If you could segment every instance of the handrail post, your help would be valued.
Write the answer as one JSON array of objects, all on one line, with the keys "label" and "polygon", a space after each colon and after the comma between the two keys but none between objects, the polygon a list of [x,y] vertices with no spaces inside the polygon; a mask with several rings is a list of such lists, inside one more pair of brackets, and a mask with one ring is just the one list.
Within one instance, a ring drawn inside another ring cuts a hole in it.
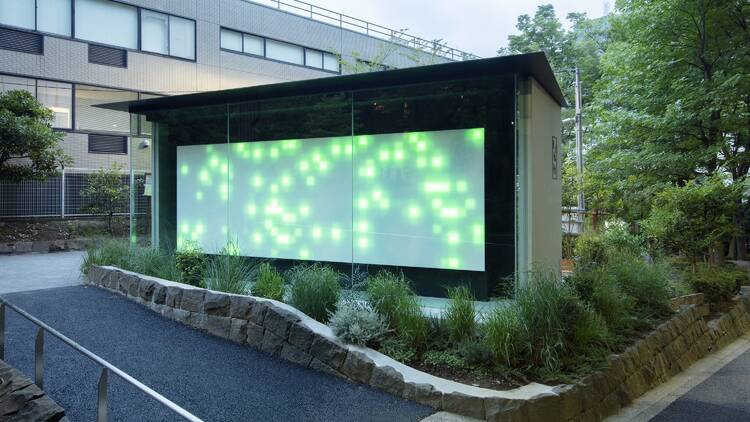
[{"label": "handrail post", "polygon": [[37,331],[35,343],[35,357],[34,364],[35,384],[41,389],[43,389],[44,355],[44,329],[40,326]]},{"label": "handrail post", "polygon": [[107,390],[108,388],[108,371],[106,367],[103,367],[100,376],[98,383],[97,406],[97,422],[107,422],[108,402]]},{"label": "handrail post", "polygon": [[5,353],[5,303],[0,301],[0,361],[5,359],[4,351]]}]

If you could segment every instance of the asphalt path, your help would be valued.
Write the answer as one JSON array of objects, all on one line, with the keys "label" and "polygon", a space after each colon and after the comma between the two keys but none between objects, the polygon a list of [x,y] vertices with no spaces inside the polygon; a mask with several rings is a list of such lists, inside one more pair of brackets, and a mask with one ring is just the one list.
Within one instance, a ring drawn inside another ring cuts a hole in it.
[{"label": "asphalt path", "polygon": [[[254,349],[203,333],[167,319],[119,295],[92,287],[74,286],[5,294],[7,299],[168,398],[206,421],[417,421],[433,413],[432,409],[359,384],[355,384],[272,357]],[[100,370],[98,366],[48,334],[45,338],[45,391],[64,408],[72,421],[95,421],[96,387]],[[109,379],[109,421],[154,421],[181,420],[161,405],[111,373]],[[33,373],[33,349],[36,327],[11,310],[6,310],[6,361],[31,377]]]},{"label": "asphalt path", "polygon": [[651,420],[655,422],[721,422],[750,421],[750,349],[741,354],[708,378],[691,389],[669,405]]}]

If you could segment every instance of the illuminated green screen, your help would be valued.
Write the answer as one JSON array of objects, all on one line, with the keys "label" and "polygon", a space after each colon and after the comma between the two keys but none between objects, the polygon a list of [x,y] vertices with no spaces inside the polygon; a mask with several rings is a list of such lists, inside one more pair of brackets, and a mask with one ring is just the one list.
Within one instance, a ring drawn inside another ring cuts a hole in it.
[{"label": "illuminated green screen", "polygon": [[484,246],[484,129],[470,129],[307,139],[182,146],[177,146],[177,195],[178,247],[192,240],[209,252],[217,252],[231,240],[236,241],[242,255],[259,257],[481,271],[485,269]]}]

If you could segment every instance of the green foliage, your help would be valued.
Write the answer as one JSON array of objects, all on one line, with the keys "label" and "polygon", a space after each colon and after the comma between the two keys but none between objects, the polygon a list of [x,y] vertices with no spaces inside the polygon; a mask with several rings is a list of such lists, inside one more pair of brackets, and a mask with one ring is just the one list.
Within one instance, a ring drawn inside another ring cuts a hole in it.
[{"label": "green foliage", "polygon": [[81,272],[86,276],[93,265],[102,266],[113,266],[125,269],[128,267],[128,259],[130,252],[130,245],[126,240],[120,239],[105,239],[87,247],[86,251],[87,253],[83,260],[81,267]]},{"label": "green foliage", "polygon": [[[712,304],[721,304],[729,302],[739,290],[742,275],[732,268],[728,267],[704,265],[699,265],[694,272],[691,272],[686,275],[686,279],[697,292],[704,293],[706,301]],[[745,277],[748,274],[744,273]]]},{"label": "green foliage", "polygon": [[207,266],[206,288],[217,291],[238,294],[246,294],[248,293],[251,280],[255,279],[258,274],[262,261],[258,259],[244,257],[238,254],[239,249],[236,242],[230,242],[222,249],[219,254],[210,259]]},{"label": "green foliage", "polygon": [[451,301],[444,315],[445,321],[451,340],[457,343],[474,335],[476,324],[476,313],[474,305],[474,296],[466,285],[447,289],[448,296]]},{"label": "green foliage", "polygon": [[323,323],[327,322],[330,316],[336,309],[340,294],[339,274],[330,267],[316,263],[309,265],[297,265],[288,271],[287,278],[291,286],[291,291],[289,303],[309,316]]},{"label": "green foliage", "polygon": [[205,281],[206,269],[207,261],[206,256],[201,249],[199,245],[193,243],[189,243],[176,251],[175,256],[176,266],[181,276],[182,282],[190,285],[202,287]]},{"label": "green foliage", "polygon": [[417,357],[417,351],[405,340],[398,337],[390,337],[383,340],[380,344],[378,350],[382,353],[402,363],[407,363],[414,361]]},{"label": "green foliage", "polygon": [[127,260],[126,269],[141,274],[148,275],[172,281],[180,282],[180,275],[176,268],[175,256],[173,252],[169,250],[147,246],[142,246],[132,245]]},{"label": "green foliage", "polygon": [[257,280],[252,289],[252,295],[265,298],[281,301],[283,300],[285,291],[283,278],[273,266],[269,263],[262,263],[259,267]]},{"label": "green foliage", "polygon": [[670,298],[674,297],[673,278],[676,276],[671,268],[665,263],[659,262],[650,264],[639,258],[623,256],[617,259],[613,259],[605,269],[610,272],[620,288],[635,301],[634,309],[638,317],[645,319],[663,318],[671,313],[668,303]]},{"label": "green foliage", "polygon": [[361,304],[356,302],[348,301],[338,306],[335,312],[330,318],[329,325],[336,336],[343,341],[347,343],[363,346],[372,345],[384,337],[387,332],[387,326],[380,316],[367,304]]},{"label": "green foliage", "polygon": [[642,239],[638,236],[630,233],[626,225],[621,222],[614,222],[599,231],[588,230],[584,234],[580,235],[576,241],[575,250],[576,269],[583,269],[605,265],[610,259],[623,256],[636,257],[642,257],[645,253],[645,248]]},{"label": "green foliage", "polygon": [[569,285],[558,281],[553,275],[535,271],[517,290],[516,301],[494,311],[489,317],[485,325],[485,342],[492,351],[498,365],[513,367],[526,367],[541,374],[555,374],[567,367],[579,357],[601,356],[608,348],[609,333],[600,316],[592,309],[581,301]]},{"label": "green foliage", "polygon": [[480,367],[487,367],[492,361],[493,356],[492,349],[484,342],[473,340],[468,340],[460,343],[456,346],[456,351],[463,361],[466,366],[475,368]]},{"label": "green foliage", "polygon": [[634,311],[635,301],[623,291],[613,276],[606,268],[599,268],[579,269],[566,280],[576,291],[579,297],[601,316],[613,333],[629,332],[633,328],[635,321]]},{"label": "green foliage", "polygon": [[64,134],[52,131],[51,124],[53,113],[46,108],[28,92],[23,90],[13,90],[5,93],[0,93],[0,181],[46,180],[47,178],[58,174],[58,168],[72,163],[72,159],[64,151],[60,145]]},{"label": "green foliage", "polygon": [[460,369],[466,368],[466,364],[459,354],[453,351],[431,350],[425,352],[422,357],[422,361],[425,365],[434,366],[439,366]]},{"label": "green foliage", "polygon": [[643,223],[644,228],[650,237],[666,247],[681,253],[688,257],[694,265],[705,256],[716,255],[715,248],[722,249],[719,253],[723,253],[722,241],[737,233],[738,229],[734,219],[742,193],[739,185],[729,185],[720,177],[711,177],[691,181],[682,186],[670,186],[656,196],[650,215]]},{"label": "green foliage", "polygon": [[367,294],[369,303],[384,319],[393,330],[412,347],[419,348],[424,346],[429,329],[427,320],[422,313],[418,299],[414,294],[408,282],[402,274],[396,275],[386,271],[382,271],[375,276],[370,278],[367,288]]},{"label": "green foliage", "polygon": [[121,212],[125,209],[129,191],[127,186],[122,179],[121,167],[117,165],[113,165],[110,169],[102,168],[87,176],[87,186],[81,191],[81,195],[87,200],[87,210],[93,214],[101,214],[105,215],[109,234],[113,236],[113,221],[115,213]]}]

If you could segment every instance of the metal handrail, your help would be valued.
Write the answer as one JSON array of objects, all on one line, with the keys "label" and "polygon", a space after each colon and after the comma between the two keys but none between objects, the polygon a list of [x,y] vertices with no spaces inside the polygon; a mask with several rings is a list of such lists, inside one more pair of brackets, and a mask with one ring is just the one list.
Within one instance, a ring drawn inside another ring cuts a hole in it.
[{"label": "metal handrail", "polygon": [[348,29],[416,49],[421,50],[427,49],[437,55],[453,60],[468,60],[481,58],[479,56],[457,49],[448,46],[438,41],[432,41],[411,35],[401,30],[396,30],[308,3],[301,0],[242,0],[249,2],[307,17],[313,20],[330,24],[343,29]]},{"label": "metal handrail", "polygon": [[8,301],[0,295],[0,359],[5,360],[5,307],[8,307],[34,324],[38,327],[35,342],[35,358],[34,369],[35,383],[41,390],[43,386],[43,375],[44,333],[47,332],[60,340],[79,353],[90,359],[102,367],[97,389],[97,422],[107,422],[107,395],[108,373],[111,372],[143,392],[186,420],[193,422],[202,422],[202,420],[178,405],[95,354],[28,313]]}]

